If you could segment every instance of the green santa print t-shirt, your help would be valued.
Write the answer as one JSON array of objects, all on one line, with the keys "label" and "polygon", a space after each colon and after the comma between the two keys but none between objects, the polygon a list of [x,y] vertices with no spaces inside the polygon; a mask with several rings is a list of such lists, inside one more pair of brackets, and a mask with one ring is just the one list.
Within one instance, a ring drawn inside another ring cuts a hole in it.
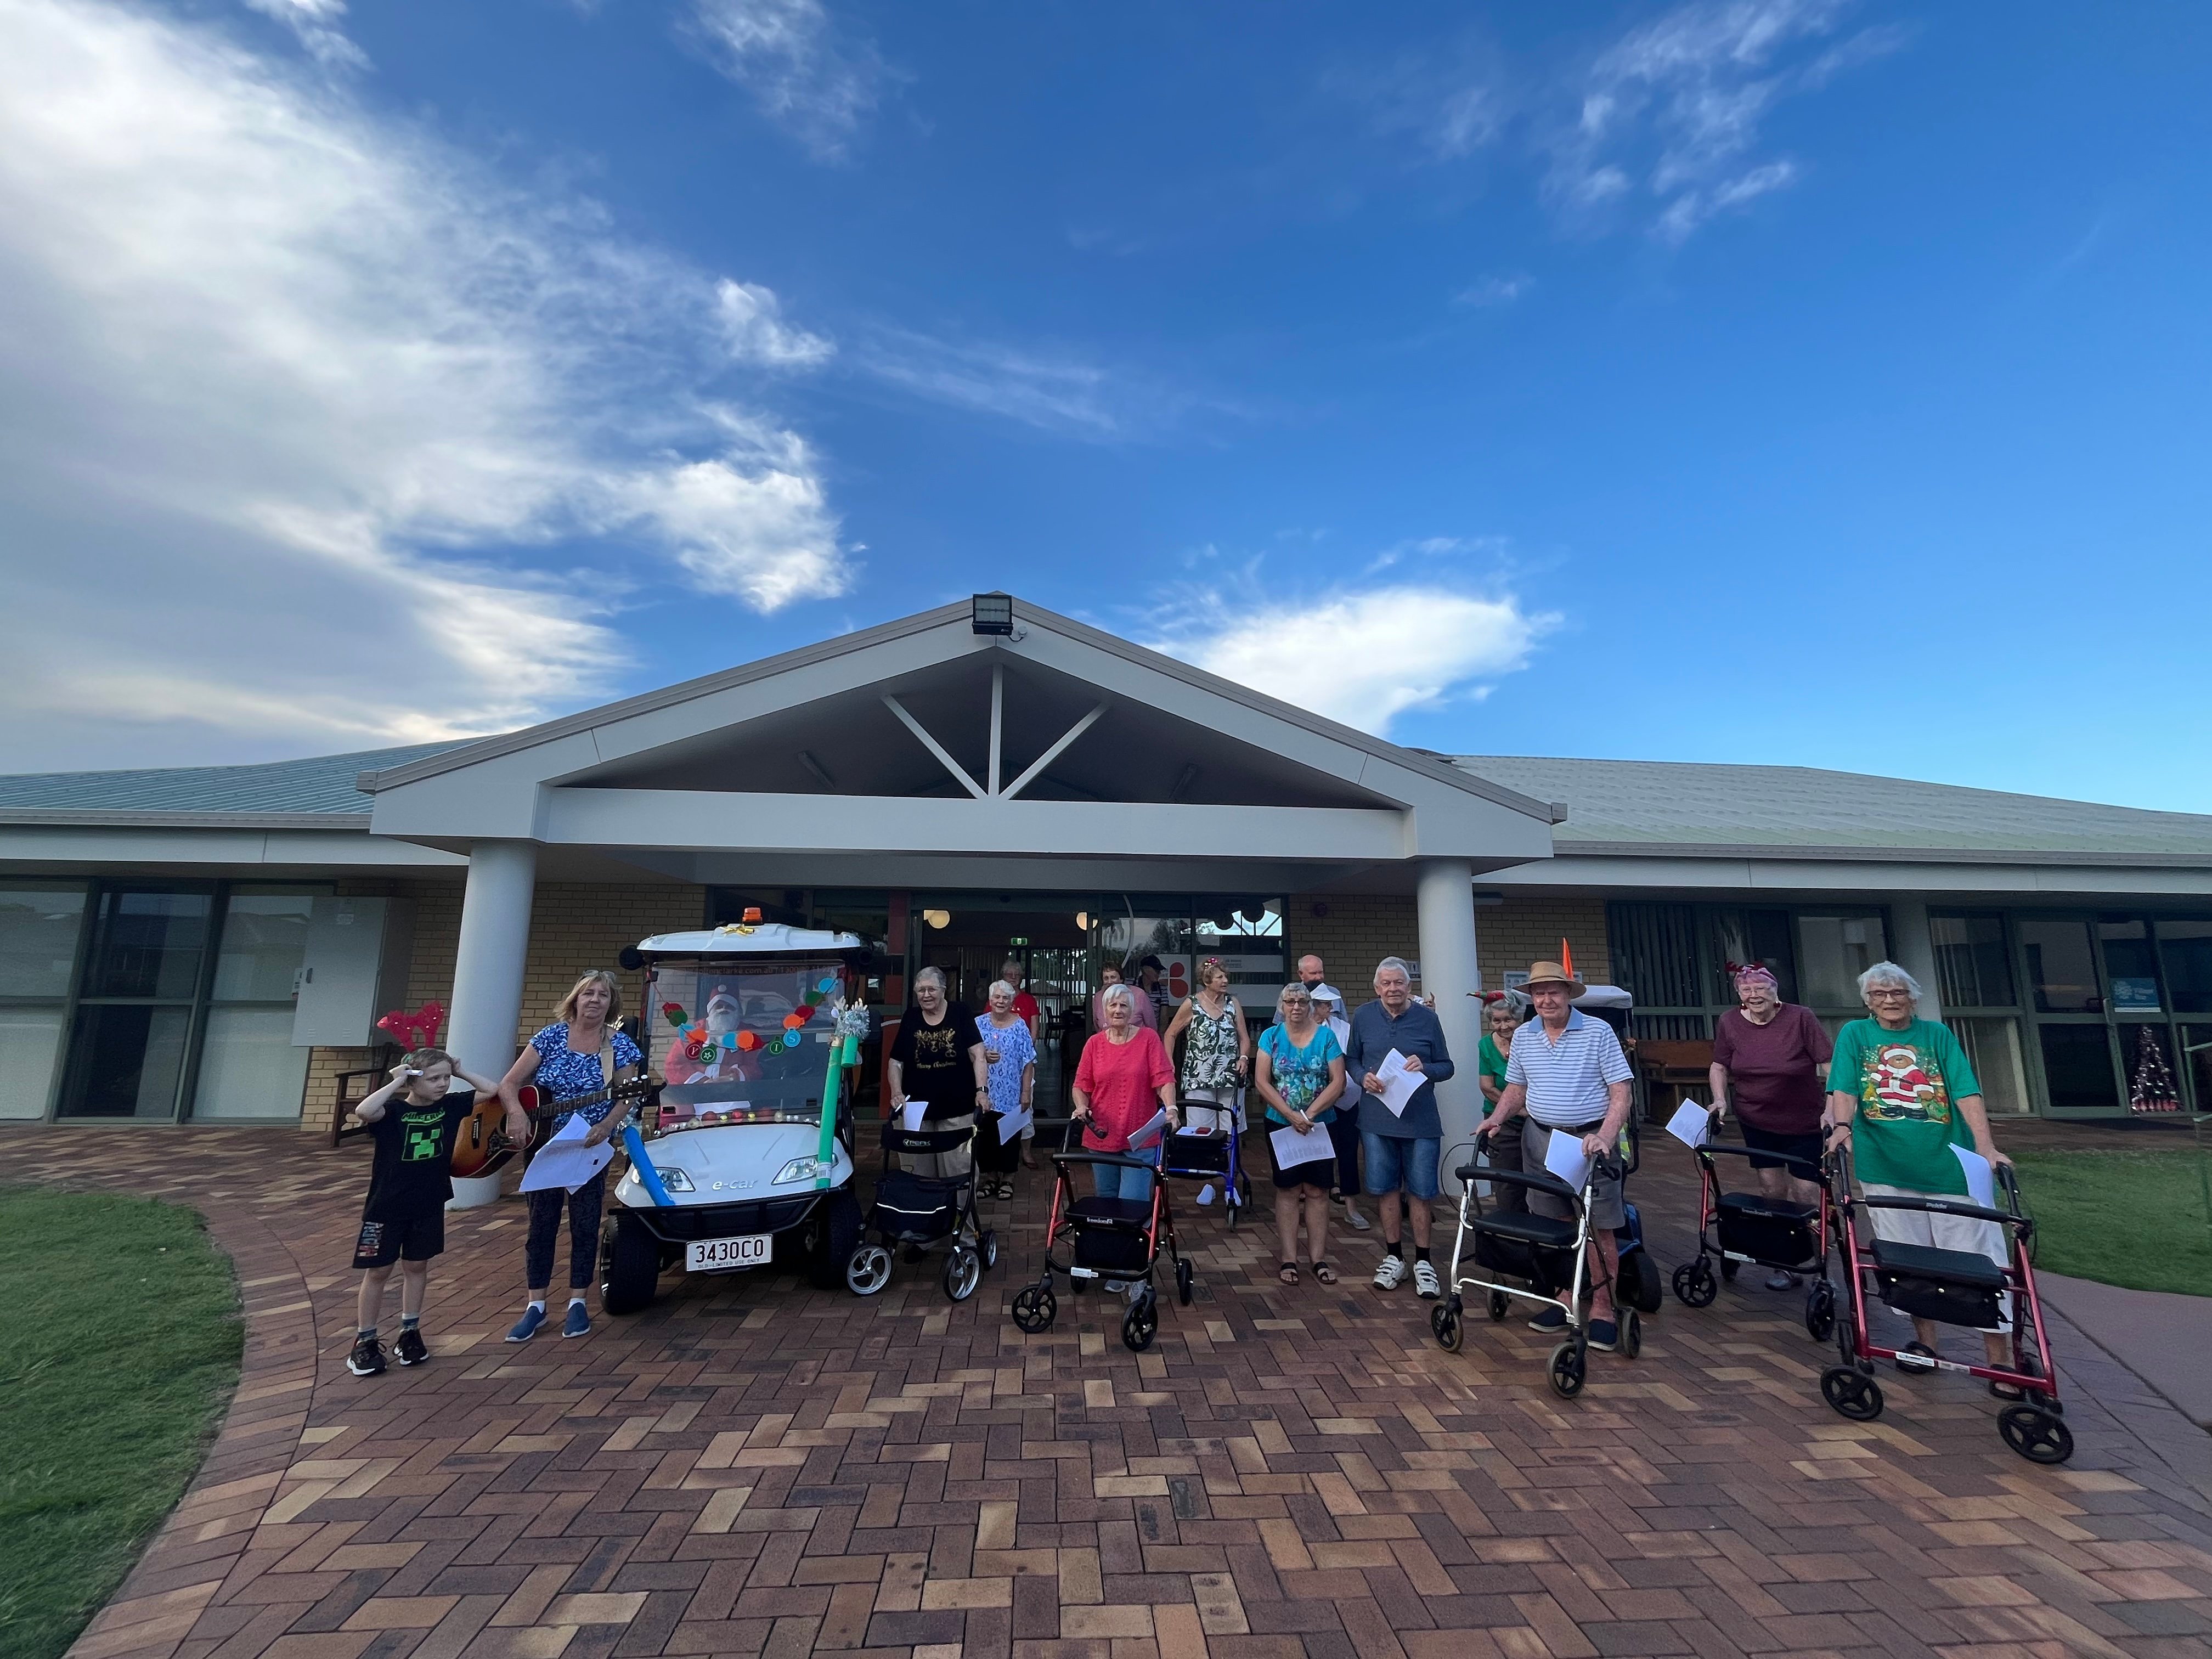
[{"label": "green santa print t-shirt", "polygon": [[1957,1108],[1958,1100],[1982,1092],[1970,1062],[1954,1034],[1943,1024],[1916,1019],[1902,1030],[1887,1030],[1874,1018],[1849,1022],[1838,1034],[1827,1085],[1830,1091],[1852,1094],[1857,1103],[1852,1141],[1855,1170],[1862,1182],[1936,1194],[1966,1194],[1965,1173],[1951,1146],[1975,1147],[1972,1131]]}]

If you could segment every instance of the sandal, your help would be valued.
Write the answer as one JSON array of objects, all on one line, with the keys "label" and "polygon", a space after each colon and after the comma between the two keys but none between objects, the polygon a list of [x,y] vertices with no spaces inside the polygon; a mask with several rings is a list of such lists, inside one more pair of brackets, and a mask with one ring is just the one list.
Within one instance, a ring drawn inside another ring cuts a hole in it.
[{"label": "sandal", "polygon": [[1316,1282],[1324,1286],[1334,1286],[1338,1281],[1338,1277],[1333,1269],[1325,1262],[1317,1261],[1313,1264],[1311,1271]]},{"label": "sandal", "polygon": [[2020,1401],[2025,1399],[2025,1391],[2017,1385],[1994,1381],[1988,1385],[1990,1395],[1997,1399],[2008,1401]]},{"label": "sandal", "polygon": [[1287,1285],[1295,1285],[1300,1283],[1300,1272],[1295,1262],[1284,1262],[1281,1267],[1279,1276],[1281,1282]]}]

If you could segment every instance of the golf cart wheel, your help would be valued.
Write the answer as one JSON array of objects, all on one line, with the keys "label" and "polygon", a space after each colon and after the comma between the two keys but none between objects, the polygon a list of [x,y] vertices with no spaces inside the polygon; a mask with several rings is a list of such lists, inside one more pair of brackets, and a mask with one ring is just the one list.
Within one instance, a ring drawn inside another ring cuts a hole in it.
[{"label": "golf cart wheel", "polygon": [[1620,1317],[1618,1347],[1624,1358],[1633,1359],[1638,1357],[1641,1347],[1641,1320],[1639,1311],[1632,1307],[1621,1311]]},{"label": "golf cart wheel", "polygon": [[1461,1298],[1455,1296],[1432,1307],[1430,1318],[1432,1332],[1440,1346],[1449,1352],[1458,1352],[1463,1344],[1464,1330]]},{"label": "golf cart wheel", "polygon": [[626,1212],[617,1212],[605,1254],[605,1276],[602,1285],[602,1304],[607,1314],[618,1316],[639,1311],[649,1304],[655,1295],[660,1264],[660,1243],[641,1223],[632,1221]]},{"label": "golf cart wheel", "polygon": [[981,1234],[979,1241],[980,1251],[983,1268],[988,1271],[995,1267],[999,1259],[999,1247],[994,1230],[985,1229]]},{"label": "golf cart wheel", "polygon": [[1679,1267],[1673,1276],[1672,1285],[1674,1295],[1686,1305],[1695,1308],[1709,1306],[1717,1297],[1718,1285],[1708,1258],[1701,1255],[1693,1261]]},{"label": "golf cart wheel", "polygon": [[1038,1334],[1051,1328],[1056,1316],[1056,1297],[1049,1288],[1042,1285],[1031,1285],[1016,1294],[1012,1305],[1012,1317],[1018,1328],[1027,1334]]},{"label": "golf cart wheel", "polygon": [[1175,1275],[1179,1303],[1185,1306],[1191,1305],[1194,1297],[1194,1272],[1193,1265],[1188,1260],[1180,1260],[1176,1263]]},{"label": "golf cart wheel", "polygon": [[845,1281],[848,1289],[857,1296],[872,1296],[886,1287],[891,1277],[891,1258],[889,1250],[880,1244],[864,1244],[853,1250],[845,1267]]},{"label": "golf cart wheel", "polygon": [[1720,1264],[1720,1274],[1724,1280],[1732,1283],[1736,1279],[1741,1264],[1732,1260],[1723,1258]]},{"label": "golf cart wheel", "polygon": [[975,1293],[982,1273],[982,1262],[979,1253],[972,1247],[957,1244],[948,1255],[943,1275],[944,1286],[949,1299],[956,1303],[963,1301]]},{"label": "golf cart wheel", "polygon": [[1122,1321],[1122,1339],[1126,1346],[1133,1352],[1143,1352],[1152,1346],[1158,1329],[1156,1295],[1148,1285],[1130,1304]]},{"label": "golf cart wheel", "polygon": [[1816,1342],[1825,1342],[1833,1331],[1835,1324],[1835,1296],[1832,1285],[1824,1278],[1814,1282],[1808,1291],[1804,1322],[1808,1333]]},{"label": "golf cart wheel", "polygon": [[2074,1453],[2074,1439],[2061,1417],[2039,1407],[2016,1403],[1998,1413],[1999,1431],[2006,1444],[2023,1457],[2039,1464],[2055,1465],[2065,1462]]},{"label": "golf cart wheel", "polygon": [[1493,1322],[1503,1322],[1510,1308],[1509,1298],[1504,1291],[1493,1290],[1489,1294],[1487,1307],[1489,1316]]},{"label": "golf cart wheel", "polygon": [[1837,1413],[1855,1421],[1872,1421],[1881,1414],[1884,1404],[1881,1391],[1873,1378],[1852,1366],[1831,1367],[1822,1374],[1821,1390],[1824,1397]]},{"label": "golf cart wheel", "polygon": [[1583,1389],[1586,1374],[1586,1355],[1581,1344],[1573,1339],[1559,1344],[1553,1352],[1548,1364],[1547,1379],[1554,1392],[1563,1398],[1573,1398]]},{"label": "golf cart wheel", "polygon": [[858,1200],[848,1188],[830,1194],[818,1205],[814,1222],[814,1244],[809,1261],[809,1275],[817,1288],[833,1289],[842,1280],[860,1240],[862,1217]]}]

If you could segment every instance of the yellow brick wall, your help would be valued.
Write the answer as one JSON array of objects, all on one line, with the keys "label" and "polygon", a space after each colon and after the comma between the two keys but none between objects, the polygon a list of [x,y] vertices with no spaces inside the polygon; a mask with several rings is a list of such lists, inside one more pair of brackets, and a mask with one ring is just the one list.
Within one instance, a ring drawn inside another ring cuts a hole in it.
[{"label": "yellow brick wall", "polygon": [[[1373,965],[1386,955],[1419,960],[1416,907],[1411,896],[1300,894],[1286,899],[1285,928],[1291,960],[1310,952],[1322,956],[1330,980],[1354,1004],[1370,999]],[[1611,982],[1609,954],[1602,897],[1508,895],[1503,905],[1476,907],[1478,951],[1485,988],[1499,988],[1505,969],[1524,970],[1534,959],[1556,957],[1563,935],[1571,945],[1576,970],[1589,982]],[[1327,915],[1316,916],[1316,906],[1325,907]]]}]

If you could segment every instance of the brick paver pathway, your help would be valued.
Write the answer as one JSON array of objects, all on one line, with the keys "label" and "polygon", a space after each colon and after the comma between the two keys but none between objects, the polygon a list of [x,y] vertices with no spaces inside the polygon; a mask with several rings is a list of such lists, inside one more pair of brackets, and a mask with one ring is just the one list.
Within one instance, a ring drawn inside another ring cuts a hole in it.
[{"label": "brick paver pathway", "polygon": [[[900,1267],[890,1291],[866,1302],[773,1275],[679,1283],[646,1316],[600,1322],[588,1340],[500,1341],[516,1310],[521,1225],[515,1202],[453,1217],[426,1322],[434,1363],[363,1382],[343,1371],[356,1279],[346,1268],[367,1148],[327,1152],[297,1131],[40,1129],[0,1133],[11,1177],[113,1185],[198,1203],[237,1263],[251,1322],[245,1377],[214,1456],[128,1583],[76,1646],[77,1659],[619,1659],[653,1655],[1074,1656],[1457,1659],[1687,1653],[2203,1656],[2212,1636],[2212,1443],[2069,1330],[2057,1334],[2080,1452],[2067,1470],[2032,1467],[2001,1445],[1990,1400],[1956,1379],[1885,1382],[1890,1408],[1871,1425],[1836,1417],[1816,1393],[1824,1354],[1796,1324],[1796,1299],[1734,1288],[1702,1312],[1670,1305],[1650,1322],[1640,1360],[1595,1354],[1583,1396],[1562,1403],[1541,1380],[1548,1343],[1518,1322],[1474,1322],[1462,1354],[1438,1351],[1409,1287],[1386,1297],[1365,1285],[1376,1248],[1356,1237],[1338,1249],[1342,1285],[1282,1287],[1256,1229],[1228,1236],[1216,1210],[1182,1209],[1200,1275],[1196,1306],[1164,1305],[1155,1350],[1129,1354],[1102,1298],[1063,1297],[1056,1329],[1025,1339],[1004,1310],[1035,1262],[1043,1177],[1027,1175],[1002,1265],[969,1304],[947,1304],[932,1267]],[[1687,1160],[1662,1147],[1633,1185],[1662,1263],[1686,1255]]]}]

